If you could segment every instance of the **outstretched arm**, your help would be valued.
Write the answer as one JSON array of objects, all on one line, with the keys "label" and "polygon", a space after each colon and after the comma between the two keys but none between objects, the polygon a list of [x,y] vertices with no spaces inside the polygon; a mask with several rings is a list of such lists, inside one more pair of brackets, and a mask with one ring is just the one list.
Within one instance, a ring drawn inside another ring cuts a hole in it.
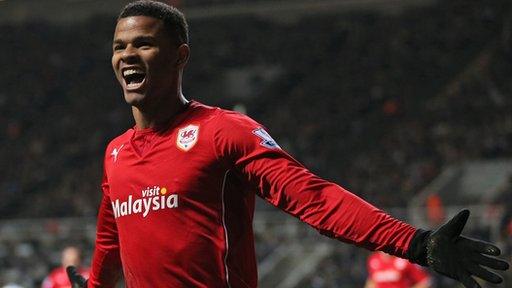
[{"label": "outstretched arm", "polygon": [[262,126],[246,116],[235,113],[226,113],[217,118],[217,129],[214,140],[218,158],[222,161],[250,186],[254,188],[257,194],[275,206],[317,229],[320,233],[339,240],[367,248],[371,250],[382,250],[394,255],[404,256],[411,240],[416,232],[415,228],[394,218],[338,185],[320,178],[312,173],[301,164],[281,149],[265,131]]},{"label": "outstretched arm", "polygon": [[494,283],[501,282],[501,277],[478,266],[481,265],[500,270],[509,269],[506,262],[487,257],[482,254],[497,256],[500,252],[497,247],[460,236],[469,212],[464,212],[446,225],[434,232],[419,230],[406,223],[394,218],[338,185],[324,180],[313,174],[280,148],[258,123],[243,115],[234,113],[221,116],[222,120],[218,122],[215,138],[218,157],[237,172],[246,181],[255,188],[259,195],[275,206],[311,225],[325,235],[372,250],[380,250],[430,267],[440,273],[461,281],[468,288],[479,287],[471,277],[473,275]]}]

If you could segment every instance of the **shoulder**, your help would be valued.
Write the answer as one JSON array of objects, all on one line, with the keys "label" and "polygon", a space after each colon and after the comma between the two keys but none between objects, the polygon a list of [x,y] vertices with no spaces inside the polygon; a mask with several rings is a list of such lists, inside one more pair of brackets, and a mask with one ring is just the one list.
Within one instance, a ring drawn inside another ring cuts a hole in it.
[{"label": "shoulder", "polygon": [[264,126],[248,116],[235,111],[224,110],[220,110],[216,116],[214,129],[216,137],[220,139],[228,139],[237,140],[244,143],[259,143],[262,141],[270,143],[267,148],[277,148],[278,146],[266,130]]},{"label": "shoulder", "polygon": [[196,101],[192,101],[191,105],[196,112],[195,115],[212,120],[216,122],[216,124],[244,123],[258,123],[248,116],[239,112],[226,109],[218,107],[205,105]]},{"label": "shoulder", "polygon": [[268,149],[273,150],[280,148],[274,139],[266,132],[265,127],[250,117],[239,112],[223,109],[216,107],[207,108],[211,117],[207,121],[203,121],[204,127],[203,132],[208,135],[207,139],[211,139],[218,158],[226,156],[233,157],[239,157],[242,155],[247,155],[256,151],[266,152]]},{"label": "shoulder", "polygon": [[222,132],[229,135],[235,136],[239,134],[244,135],[249,132],[249,133],[253,133],[256,129],[265,129],[265,127],[261,124],[255,120],[248,116],[239,112],[230,110],[220,109],[216,114],[213,122],[215,126],[214,130]]},{"label": "shoulder", "polygon": [[217,116],[218,120],[222,123],[229,124],[238,124],[253,125],[262,126],[258,122],[246,115],[236,111],[227,110],[223,109],[220,109]]},{"label": "shoulder", "polygon": [[218,134],[227,134],[234,136],[245,131],[252,131],[258,128],[262,128],[263,126],[250,117],[239,112],[202,104],[194,101],[192,104],[195,111],[188,120],[188,122],[194,122],[195,118],[200,120],[195,122],[199,122],[208,127],[208,131],[218,136]]}]

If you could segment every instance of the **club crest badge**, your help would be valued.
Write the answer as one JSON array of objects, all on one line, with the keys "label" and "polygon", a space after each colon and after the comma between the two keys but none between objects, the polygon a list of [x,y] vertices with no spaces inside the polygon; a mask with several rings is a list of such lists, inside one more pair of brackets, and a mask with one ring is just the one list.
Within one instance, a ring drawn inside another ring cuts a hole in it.
[{"label": "club crest badge", "polygon": [[178,130],[178,132],[176,144],[178,148],[184,151],[188,151],[189,150],[197,143],[199,130],[199,126],[195,125],[189,125],[185,127]]}]

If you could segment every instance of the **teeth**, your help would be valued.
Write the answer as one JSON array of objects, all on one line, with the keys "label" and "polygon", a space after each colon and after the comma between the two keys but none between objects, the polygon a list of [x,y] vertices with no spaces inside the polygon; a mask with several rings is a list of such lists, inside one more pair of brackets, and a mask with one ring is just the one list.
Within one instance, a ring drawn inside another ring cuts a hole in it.
[{"label": "teeth", "polygon": [[130,75],[137,74],[143,74],[143,72],[139,70],[135,69],[128,69],[124,71],[123,72],[123,76],[125,76],[125,77]]}]

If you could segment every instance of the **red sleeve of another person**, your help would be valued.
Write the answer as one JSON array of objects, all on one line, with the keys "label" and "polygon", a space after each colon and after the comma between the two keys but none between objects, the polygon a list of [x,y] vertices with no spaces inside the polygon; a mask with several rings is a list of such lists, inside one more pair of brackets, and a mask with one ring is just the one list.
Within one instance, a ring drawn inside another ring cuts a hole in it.
[{"label": "red sleeve of another person", "polygon": [[372,250],[382,250],[398,256],[404,256],[416,229],[405,223],[393,218],[340,186],[316,176],[280,148],[277,144],[267,133],[261,125],[246,116],[233,112],[224,112],[219,115],[216,120],[215,144],[218,157],[235,171],[256,190],[259,195],[270,203],[314,227],[322,234]]},{"label": "red sleeve of another person", "polygon": [[109,189],[108,178],[105,172],[104,173],[102,185],[103,194],[99,209],[97,225],[96,240],[90,276],[88,283],[88,288],[98,287],[107,288],[115,286],[121,274],[121,266],[117,228],[113,212],[109,195]]}]

